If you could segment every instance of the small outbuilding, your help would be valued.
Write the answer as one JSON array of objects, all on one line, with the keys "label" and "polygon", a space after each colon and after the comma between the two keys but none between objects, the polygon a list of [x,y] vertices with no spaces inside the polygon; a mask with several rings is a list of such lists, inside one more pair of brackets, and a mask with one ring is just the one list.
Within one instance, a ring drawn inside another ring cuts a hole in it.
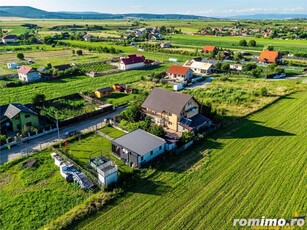
[{"label": "small outbuilding", "polygon": [[95,91],[94,93],[97,98],[100,98],[111,95],[113,91],[113,88],[109,87],[105,87],[107,88],[102,88]]}]

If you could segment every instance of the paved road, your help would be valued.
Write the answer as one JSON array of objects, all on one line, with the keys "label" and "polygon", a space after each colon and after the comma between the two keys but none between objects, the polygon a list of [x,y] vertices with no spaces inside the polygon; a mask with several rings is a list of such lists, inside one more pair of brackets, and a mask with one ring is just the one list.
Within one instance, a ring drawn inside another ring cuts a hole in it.
[{"label": "paved road", "polygon": [[[19,157],[21,152],[32,152],[32,151],[44,149],[59,141],[58,136],[58,131],[32,140],[31,139],[30,143],[25,143],[14,146],[10,149],[0,150],[0,164],[10,161]],[[111,118],[118,114],[122,112],[126,107],[122,107],[111,113],[98,117],[94,118],[66,127],[62,129],[60,127],[60,140],[62,140],[63,134],[68,130],[76,130],[84,132],[95,130],[97,125],[103,122],[107,118]]]}]

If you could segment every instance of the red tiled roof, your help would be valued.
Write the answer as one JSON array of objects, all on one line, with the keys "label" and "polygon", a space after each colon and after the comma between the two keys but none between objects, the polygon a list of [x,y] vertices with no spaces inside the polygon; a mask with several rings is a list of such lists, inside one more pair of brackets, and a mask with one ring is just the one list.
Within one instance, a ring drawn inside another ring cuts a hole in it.
[{"label": "red tiled roof", "polygon": [[204,46],[203,49],[203,51],[209,52],[213,52],[216,48],[216,46]]},{"label": "red tiled roof", "polygon": [[26,75],[30,72],[34,71],[35,70],[30,67],[24,65],[22,66],[18,69],[18,73],[20,73]]},{"label": "red tiled roof", "polygon": [[273,63],[276,62],[276,58],[277,59],[280,57],[280,53],[278,51],[274,51],[264,50],[266,51],[262,51],[258,59],[260,61],[264,61],[269,63]]},{"label": "red tiled roof", "polygon": [[187,75],[185,74],[189,71],[189,67],[182,66],[178,66],[174,65],[170,67],[169,68],[167,71],[167,73],[179,75]]},{"label": "red tiled roof", "polygon": [[125,58],[122,58],[121,61],[126,65],[134,64],[137,63],[141,63],[145,61],[145,57],[143,55],[135,54],[131,54],[133,55],[129,55]]},{"label": "red tiled roof", "polygon": [[17,39],[17,36],[15,35],[7,35],[2,38],[3,39]]}]

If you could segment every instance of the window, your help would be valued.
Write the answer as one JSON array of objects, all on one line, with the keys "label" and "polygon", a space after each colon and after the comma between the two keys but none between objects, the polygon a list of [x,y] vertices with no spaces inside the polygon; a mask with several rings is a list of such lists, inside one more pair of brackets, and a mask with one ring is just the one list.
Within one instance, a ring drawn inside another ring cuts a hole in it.
[{"label": "window", "polygon": [[27,114],[26,113],[25,118],[29,118],[30,116],[31,115]]},{"label": "window", "polygon": [[153,155],[153,151],[152,152],[151,150],[150,155]]},{"label": "window", "polygon": [[160,145],[159,150],[162,150],[162,146],[161,147]]},{"label": "window", "polygon": [[144,158],[142,157],[144,156],[141,156],[141,160],[142,162]]}]

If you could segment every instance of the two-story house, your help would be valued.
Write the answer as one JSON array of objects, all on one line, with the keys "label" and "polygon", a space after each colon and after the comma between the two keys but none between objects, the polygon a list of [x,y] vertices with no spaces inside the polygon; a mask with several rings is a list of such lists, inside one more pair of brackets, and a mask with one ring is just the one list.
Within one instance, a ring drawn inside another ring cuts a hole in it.
[{"label": "two-story house", "polygon": [[1,106],[0,107],[0,126],[1,132],[17,132],[23,129],[24,128],[39,127],[39,119],[38,114],[29,108],[21,104],[9,104]]},{"label": "two-story house", "polygon": [[200,106],[196,99],[189,95],[157,88],[154,88],[143,103],[141,107],[144,114],[152,118],[152,122],[161,126],[168,129],[178,132],[191,131],[202,127],[210,124],[209,119],[200,114]]}]

